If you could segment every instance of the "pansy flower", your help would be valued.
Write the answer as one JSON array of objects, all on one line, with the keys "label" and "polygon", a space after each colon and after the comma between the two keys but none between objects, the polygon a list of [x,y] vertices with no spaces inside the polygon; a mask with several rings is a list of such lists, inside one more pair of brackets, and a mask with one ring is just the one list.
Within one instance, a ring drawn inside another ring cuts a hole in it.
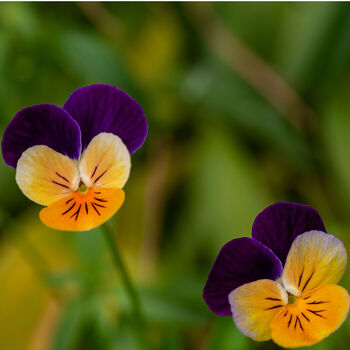
[{"label": "pansy flower", "polygon": [[271,339],[280,346],[291,348],[310,345],[318,342],[336,330],[346,318],[349,307],[349,295],[343,287],[336,285],[344,273],[347,258],[346,251],[341,241],[326,232],[323,222],[316,210],[308,206],[293,203],[281,202],[268,207],[258,215],[254,222],[252,230],[252,238],[235,238],[223,246],[211,270],[203,292],[204,300],[213,312],[222,316],[232,316],[237,327],[245,335],[257,341],[265,341]]},{"label": "pansy flower", "polygon": [[141,106],[127,94],[113,86],[98,84],[80,88],[74,91],[62,107],[49,104],[39,104],[22,109],[18,112],[5,130],[2,141],[2,154],[6,163],[16,169],[16,181],[21,190],[29,199],[45,207],[39,212],[42,222],[55,229],[74,231],[90,230],[108,220],[122,205],[125,195],[122,189],[128,178],[131,164],[130,157],[143,143],[146,137],[148,126]]}]

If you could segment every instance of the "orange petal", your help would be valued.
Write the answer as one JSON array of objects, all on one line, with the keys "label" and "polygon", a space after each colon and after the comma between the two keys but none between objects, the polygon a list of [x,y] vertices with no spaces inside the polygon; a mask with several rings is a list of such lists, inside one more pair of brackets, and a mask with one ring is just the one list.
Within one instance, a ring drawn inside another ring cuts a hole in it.
[{"label": "orange petal", "polygon": [[271,329],[271,335],[274,342],[283,347],[292,348],[311,345],[316,343],[335,331],[344,321],[347,315],[349,307],[349,297],[347,291],[342,287],[335,285],[325,285],[304,294],[300,297],[296,297],[294,304],[288,304],[272,321],[270,325]]},{"label": "orange petal", "polygon": [[102,224],[110,218],[121,206],[125,197],[124,191],[120,189],[111,189],[91,188],[84,194],[77,191],[41,210],[40,214],[40,218],[44,224],[55,229],[67,231],[83,231],[92,229]]}]

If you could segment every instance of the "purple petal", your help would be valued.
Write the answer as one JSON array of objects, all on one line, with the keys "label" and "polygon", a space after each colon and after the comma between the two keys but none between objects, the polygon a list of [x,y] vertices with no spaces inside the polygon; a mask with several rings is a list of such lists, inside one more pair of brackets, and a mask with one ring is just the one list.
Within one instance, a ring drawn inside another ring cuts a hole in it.
[{"label": "purple petal", "polygon": [[261,279],[269,279],[276,280],[282,275],[282,265],[280,261],[272,251],[259,242],[250,238],[239,238],[230,241],[221,249],[211,270],[203,292],[203,298],[210,309],[215,313],[222,316],[228,316],[232,315],[228,297],[231,291],[244,284]]},{"label": "purple petal", "polygon": [[120,137],[128,149],[131,154],[141,147],[146,137],[148,128],[147,122],[143,111],[140,105],[136,101],[123,91],[112,86],[99,84],[89,86],[80,88],[74,91],[66,102],[63,107],[77,121],[80,126],[82,134],[82,143],[83,151],[87,146],[92,138],[102,132],[110,132]]},{"label": "purple petal", "polygon": [[79,159],[81,148],[81,137],[79,125],[76,122],[67,112],[60,107],[48,104],[41,104],[24,108],[18,112],[9,124],[4,132],[2,142],[2,152],[5,163],[15,168],[18,160],[26,149],[35,145],[45,145],[57,151],[74,159]]},{"label": "purple petal", "polygon": [[272,250],[279,258],[283,264],[284,264],[292,243],[297,236],[305,232],[315,230],[326,232],[326,229],[320,216],[316,210],[308,206],[295,203],[283,202],[279,202],[268,207],[257,216],[253,224],[251,237],[261,242]]}]

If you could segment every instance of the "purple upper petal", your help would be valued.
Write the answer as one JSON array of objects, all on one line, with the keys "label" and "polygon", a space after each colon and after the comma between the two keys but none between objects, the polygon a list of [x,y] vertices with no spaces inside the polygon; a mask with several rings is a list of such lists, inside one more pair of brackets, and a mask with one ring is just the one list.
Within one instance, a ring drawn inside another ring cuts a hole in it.
[{"label": "purple upper petal", "polygon": [[326,232],[326,229],[320,216],[316,210],[308,206],[295,203],[283,202],[279,202],[268,207],[257,216],[253,224],[252,231],[252,237],[261,242],[272,250],[279,258],[283,264],[284,264],[291,245],[296,237],[301,234],[308,231],[315,230]]},{"label": "purple upper petal", "polygon": [[131,154],[141,147],[146,137],[148,128],[147,122],[143,111],[140,105],[136,101],[123,91],[112,86],[99,84],[89,86],[80,88],[74,91],[66,102],[63,107],[77,121],[80,126],[82,135],[82,144],[83,150],[85,149],[93,137],[102,132],[110,132],[120,137],[127,147]]},{"label": "purple upper petal", "polygon": [[67,112],[60,107],[48,104],[41,104],[24,108],[17,113],[7,127],[3,135],[2,144],[2,152],[5,163],[15,168],[18,160],[26,149],[35,145],[46,145],[56,151],[75,159],[79,159],[81,148],[81,137],[79,125],[76,122]]},{"label": "purple upper petal", "polygon": [[219,315],[224,316],[232,315],[228,300],[228,296],[230,292],[241,285],[261,279],[269,279],[276,280],[281,276],[283,268],[281,262],[271,250],[259,242],[250,238],[239,238],[230,241],[221,249],[211,270],[203,292],[203,297],[206,303],[213,312]]}]

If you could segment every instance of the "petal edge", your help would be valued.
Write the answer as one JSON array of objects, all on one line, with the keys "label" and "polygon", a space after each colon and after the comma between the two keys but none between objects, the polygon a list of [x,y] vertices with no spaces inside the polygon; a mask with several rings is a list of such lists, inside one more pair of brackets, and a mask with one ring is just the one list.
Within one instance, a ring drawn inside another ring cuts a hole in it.
[{"label": "petal edge", "polygon": [[203,298],[206,303],[213,313],[223,316],[231,316],[232,314],[228,298],[230,293],[236,288],[244,284],[261,279],[267,279],[276,280],[282,275],[282,264],[275,254],[268,248],[261,243],[251,238],[244,237],[231,240],[222,247],[211,270],[203,291]]},{"label": "petal edge", "polygon": [[336,285],[324,285],[306,294],[301,298],[297,298],[295,304],[286,306],[285,311],[277,314],[270,324],[272,340],[279,345],[286,348],[292,348],[312,345],[320,341],[334,332],[340,327],[345,320],[349,309],[349,296],[347,292],[343,287]]},{"label": "petal edge", "polygon": [[119,137],[110,133],[100,133],[92,139],[88,146],[82,154],[79,164],[79,169],[81,177],[86,186],[90,187],[111,188],[122,188],[125,184],[129,176],[131,164],[131,160],[130,155],[126,147]]},{"label": "petal edge", "polygon": [[142,108],[137,101],[121,90],[111,85],[100,84],[96,84],[79,88],[73,92],[65,103],[63,107],[77,122],[81,128],[82,138],[82,151],[86,148],[93,137],[102,132],[112,133],[120,137],[128,149],[131,154],[141,147],[144,142],[147,135],[148,128],[147,121]]},{"label": "petal edge", "polygon": [[338,239],[330,234],[319,231],[310,231],[300,235],[294,240],[287,258],[282,277],[283,283],[288,292],[298,296],[311,290],[327,284],[336,284],[341,278],[346,268],[347,258],[346,250],[342,242]]},{"label": "petal edge", "polygon": [[288,296],[285,290],[279,283],[269,280],[263,279],[240,286],[230,293],[229,299],[233,315],[233,319],[238,329],[245,335],[257,341],[265,341],[271,339],[271,333],[270,324],[274,317],[282,310],[288,302]]},{"label": "petal edge", "polygon": [[261,213],[259,213],[254,221],[252,229],[252,238],[256,239],[268,247],[278,256],[284,266],[284,264],[290,248],[295,238],[299,235],[307,231],[316,230],[326,232],[326,229],[320,216],[316,210],[309,206],[290,202],[279,202],[265,208]]},{"label": "petal edge", "polygon": [[16,168],[19,159],[24,151],[33,146],[38,145],[44,145],[49,147],[56,151],[73,159],[79,159],[81,148],[81,138],[79,125],[65,110],[58,106],[49,104],[40,104],[24,108],[18,112],[10,122],[4,132],[2,142],[2,154],[6,164],[14,168]]},{"label": "petal edge", "polygon": [[46,225],[52,228],[65,231],[87,231],[101,225],[113,216],[119,209],[123,203],[125,198],[125,194],[123,190],[119,189],[112,189],[90,188],[86,194],[75,192],[64,198],[41,210],[39,215],[42,222]]},{"label": "petal edge", "polygon": [[66,196],[78,188],[80,178],[76,162],[64,155],[44,145],[38,145],[29,148],[24,152],[18,161],[18,165],[16,171],[16,181],[19,187],[28,198],[37,203],[43,205],[49,205]]}]

